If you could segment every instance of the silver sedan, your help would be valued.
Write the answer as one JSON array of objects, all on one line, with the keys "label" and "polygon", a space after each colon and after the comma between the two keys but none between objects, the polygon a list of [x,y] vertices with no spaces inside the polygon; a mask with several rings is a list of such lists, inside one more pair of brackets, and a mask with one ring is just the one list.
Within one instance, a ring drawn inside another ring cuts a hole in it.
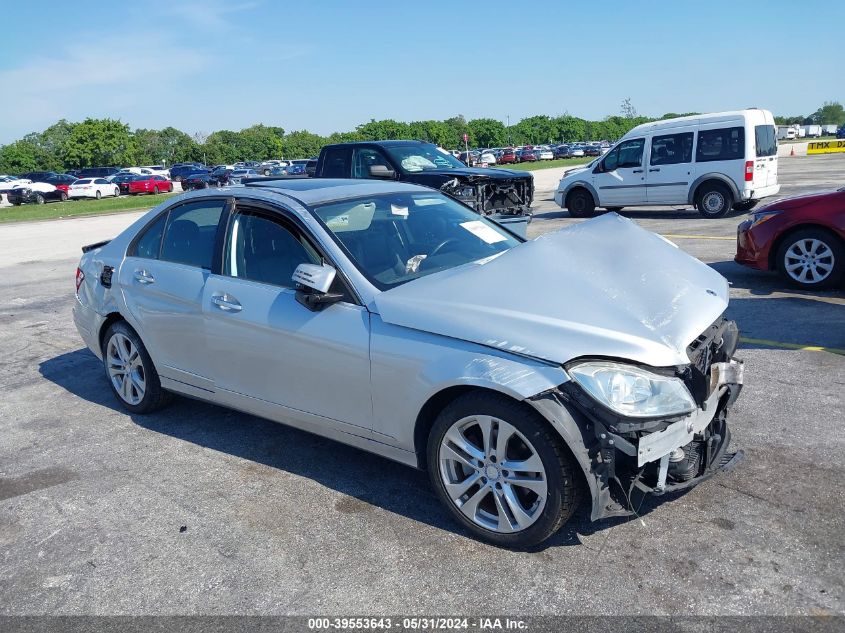
[{"label": "silver sedan", "polygon": [[83,248],[76,279],[75,323],[87,346],[102,360],[108,385],[127,411],[142,415],[165,405],[173,394],[183,394],[295,426],[428,471],[436,493],[461,525],[479,538],[507,547],[532,547],[553,535],[575,510],[583,492],[589,496],[592,520],[633,513],[636,495],[685,489],[740,461],[742,453],[728,453],[727,412],[742,387],[742,364],[733,358],[738,336],[734,323],[721,318],[727,304],[727,283],[721,276],[663,239],[612,213],[528,242],[436,190],[389,181],[298,179],[189,193],[159,205],[114,239]]}]

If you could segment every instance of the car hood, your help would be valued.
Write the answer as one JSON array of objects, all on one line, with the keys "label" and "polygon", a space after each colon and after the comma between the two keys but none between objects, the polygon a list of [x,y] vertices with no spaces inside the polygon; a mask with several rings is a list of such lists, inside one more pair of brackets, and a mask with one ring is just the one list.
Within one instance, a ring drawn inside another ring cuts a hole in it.
[{"label": "car hood", "polygon": [[660,237],[617,215],[610,213],[521,244],[495,257],[426,276],[377,295],[373,303],[384,322],[445,336],[561,364],[582,356],[597,356],[621,358],[654,366],[669,366],[689,363],[685,348],[724,312],[728,303],[728,283],[720,274]]},{"label": "car hood", "polygon": [[467,167],[463,168],[428,169],[417,172],[409,172],[410,175],[435,175],[449,177],[463,177],[469,179],[493,179],[495,180],[516,178],[521,179],[533,179],[532,174],[523,171],[495,168],[478,168]]},{"label": "car hood", "polygon": [[845,201],[845,189],[833,191],[829,191],[775,200],[753,210],[751,214],[758,213],[765,210],[786,210],[797,209],[814,203],[828,201],[835,197]]}]

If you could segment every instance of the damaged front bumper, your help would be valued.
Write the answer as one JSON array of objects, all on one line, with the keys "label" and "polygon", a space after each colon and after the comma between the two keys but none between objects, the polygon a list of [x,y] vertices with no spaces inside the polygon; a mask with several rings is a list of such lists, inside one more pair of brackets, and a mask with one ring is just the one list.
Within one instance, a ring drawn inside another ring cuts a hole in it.
[{"label": "damaged front bumper", "polygon": [[474,177],[467,179],[454,178],[440,187],[441,191],[465,204],[481,215],[530,216],[533,197],[533,178],[518,179]]},{"label": "damaged front bumper", "polygon": [[557,389],[537,396],[530,401],[560,432],[585,474],[592,498],[591,520],[636,514],[644,495],[662,495],[687,489],[706,481],[717,473],[731,470],[744,459],[744,451],[729,452],[731,436],[727,420],[730,409],[742,390],[744,367],[742,361],[732,358],[735,347],[735,326],[730,322],[715,323],[703,345],[700,341],[690,355],[693,362],[690,369],[702,364],[701,350],[707,350],[704,375],[689,376],[691,391],[696,392],[695,382],[707,378],[696,410],[687,415],[671,419],[642,421],[608,416],[574,382],[565,383]]}]

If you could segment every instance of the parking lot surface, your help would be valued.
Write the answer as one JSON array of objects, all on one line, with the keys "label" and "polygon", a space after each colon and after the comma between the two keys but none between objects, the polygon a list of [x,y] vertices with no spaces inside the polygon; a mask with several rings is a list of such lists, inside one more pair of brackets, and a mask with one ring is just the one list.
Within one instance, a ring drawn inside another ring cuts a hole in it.
[{"label": "parking lot surface", "polygon": [[[774,276],[744,269],[732,262],[737,216],[707,221],[691,209],[642,209],[621,211],[646,228],[661,233],[726,276],[732,284],[729,316],[737,320],[744,338],[738,355],[746,361],[746,386],[732,413],[733,447],[746,450],[747,458],[737,469],[680,495],[643,505],[641,518],[590,523],[586,506],[543,548],[534,552],[513,552],[474,542],[452,522],[429,488],[426,475],[369,454],[264,420],[185,399],[151,416],[128,416],[110,394],[100,362],[84,348],[72,324],[71,311],[78,246],[111,237],[138,214],[0,227],[0,614],[709,614],[824,614],[845,612],[845,507],[842,503],[845,403],[845,292],[795,292]],[[782,196],[844,186],[845,156],[781,159]],[[576,222],[550,200],[560,173],[538,174],[532,236]]]}]

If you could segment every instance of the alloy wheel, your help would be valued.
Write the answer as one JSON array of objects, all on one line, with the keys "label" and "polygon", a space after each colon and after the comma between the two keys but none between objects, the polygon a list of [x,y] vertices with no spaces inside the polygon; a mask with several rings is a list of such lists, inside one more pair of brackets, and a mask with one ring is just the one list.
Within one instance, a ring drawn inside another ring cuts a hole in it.
[{"label": "alloy wheel", "polygon": [[824,242],[817,239],[800,239],[792,244],[785,252],[783,266],[788,276],[799,283],[806,284],[817,284],[827,279],[834,269],[835,260],[833,250]]},{"label": "alloy wheel", "polygon": [[130,339],[120,332],[116,332],[109,340],[106,351],[107,361],[107,369],[114,388],[119,397],[132,406],[139,404],[144,397],[146,386],[146,377],[141,357],[139,351]]},{"label": "alloy wheel", "polygon": [[471,521],[479,526],[498,533],[512,533],[524,530],[534,524],[543,512],[548,494],[548,481],[543,463],[535,448],[527,438],[508,422],[488,415],[476,415],[463,418],[454,423],[444,435],[439,450],[439,467],[441,480],[452,503]]}]

